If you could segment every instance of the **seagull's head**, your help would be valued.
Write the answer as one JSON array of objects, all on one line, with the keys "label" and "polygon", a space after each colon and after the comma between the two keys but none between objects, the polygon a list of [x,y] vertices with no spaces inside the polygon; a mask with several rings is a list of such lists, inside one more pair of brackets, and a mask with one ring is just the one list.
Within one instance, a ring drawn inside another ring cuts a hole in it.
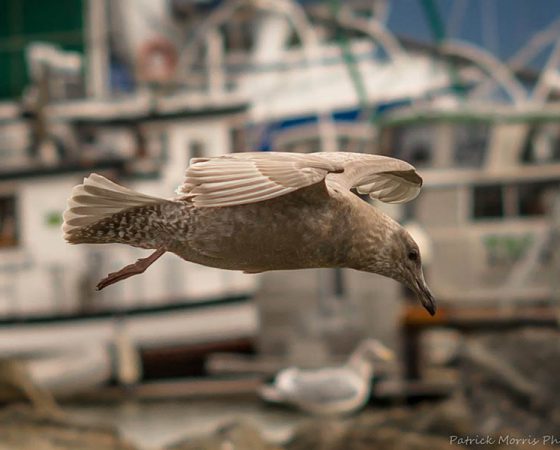
[{"label": "seagull's head", "polygon": [[363,340],[351,354],[347,364],[364,378],[370,378],[373,374],[373,365],[378,361],[393,361],[395,357],[393,352],[379,341],[375,339],[369,338],[370,339]]},{"label": "seagull's head", "polygon": [[412,237],[405,229],[392,220],[386,228],[386,232],[381,239],[374,241],[375,251],[368,251],[367,246],[360,250],[362,255],[367,251],[366,264],[361,270],[377,273],[394,279],[402,283],[415,293],[426,310],[433,316],[436,311],[436,302],[424,278],[420,249]]},{"label": "seagull's head", "polygon": [[417,244],[407,231],[404,228],[400,227],[393,235],[391,246],[394,265],[392,268],[393,272],[390,276],[404,284],[415,293],[426,310],[433,316],[436,311],[436,302],[424,278],[421,256],[419,248]]},{"label": "seagull's head", "polygon": [[362,341],[359,345],[355,350],[352,355],[353,356],[361,358],[372,361],[378,361],[376,360],[387,361],[392,361],[395,357],[394,353],[377,339],[370,338]]}]

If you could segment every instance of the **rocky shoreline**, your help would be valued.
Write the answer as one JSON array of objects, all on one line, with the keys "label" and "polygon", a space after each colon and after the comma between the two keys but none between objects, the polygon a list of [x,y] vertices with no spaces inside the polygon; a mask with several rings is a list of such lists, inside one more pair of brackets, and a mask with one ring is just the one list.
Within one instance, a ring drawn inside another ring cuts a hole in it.
[{"label": "rocky shoreline", "polygon": [[[424,404],[414,407],[399,407],[375,410],[366,410],[355,416],[344,419],[310,419],[297,428],[289,441],[281,445],[267,442],[255,425],[246,421],[225,423],[209,435],[185,438],[164,447],[160,450],[388,450],[436,450],[454,448],[465,448],[503,450],[513,448],[542,450],[554,447],[537,437],[533,442],[523,442],[524,435],[515,430],[505,428],[487,435],[481,434],[474,417],[468,412],[463,399],[454,398],[443,402]],[[52,417],[46,413],[39,413],[28,407],[13,406],[5,409],[0,413],[0,450],[145,450],[127,441],[115,428],[101,425],[84,424],[69,417]]]},{"label": "rocky shoreline", "polygon": [[[511,332],[489,333],[469,337],[455,363],[462,377],[462,384],[452,397],[440,402],[427,402],[414,406],[371,407],[351,417],[335,419],[309,418],[299,422],[287,442],[275,443],[267,441],[260,426],[249,420],[225,420],[207,435],[195,436],[191,433],[155,450],[427,450],[458,448],[485,449],[548,449],[560,446],[560,393],[556,376],[560,371],[560,348],[558,344],[559,333],[555,330],[528,328]],[[41,412],[28,406],[6,406],[0,413],[0,450],[146,450],[126,439],[116,426],[94,425],[94,420],[79,420],[69,413],[45,410]],[[182,420],[180,414],[173,417]],[[227,404],[232,407],[232,399]]]}]

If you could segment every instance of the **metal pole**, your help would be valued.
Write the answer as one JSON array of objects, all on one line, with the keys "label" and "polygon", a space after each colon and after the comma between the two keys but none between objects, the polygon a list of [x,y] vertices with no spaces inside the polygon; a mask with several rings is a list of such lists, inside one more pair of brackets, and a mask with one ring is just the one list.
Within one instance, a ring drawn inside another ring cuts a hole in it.
[{"label": "metal pole", "polygon": [[87,26],[86,40],[87,39],[86,51],[88,62],[87,72],[89,76],[87,80],[87,95],[96,98],[102,98],[107,96],[109,68],[107,37],[108,33],[107,22],[108,21],[106,0],[89,0],[87,6],[87,16],[86,20]]}]

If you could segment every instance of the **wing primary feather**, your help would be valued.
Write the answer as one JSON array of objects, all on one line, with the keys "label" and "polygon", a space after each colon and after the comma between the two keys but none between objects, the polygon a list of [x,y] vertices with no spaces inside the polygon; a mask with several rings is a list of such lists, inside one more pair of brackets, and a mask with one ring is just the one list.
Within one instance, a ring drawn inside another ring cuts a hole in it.
[{"label": "wing primary feather", "polygon": [[[239,187],[234,189],[221,190],[211,191],[199,191],[207,198],[223,198],[232,197],[237,195],[250,193],[257,192],[265,192],[267,191],[266,187],[271,185],[270,181],[264,181],[258,184],[252,184],[248,186]],[[196,194],[199,188],[195,188],[192,192]],[[274,189],[277,185],[272,184]],[[280,188],[283,186],[279,186]]]},{"label": "wing primary feather", "polygon": [[[238,204],[257,202],[287,194],[306,187],[325,179],[328,191],[332,187],[351,189],[355,188],[359,192],[386,202],[402,202],[410,200],[417,195],[422,184],[422,179],[411,165],[403,161],[383,156],[343,152],[300,154],[273,152],[247,152],[212,158],[193,159],[187,171],[184,184],[178,188],[178,194],[185,193],[197,206],[232,206]],[[95,178],[90,185],[93,190],[97,187]]]},{"label": "wing primary feather", "polygon": [[358,186],[358,190],[359,189],[365,193],[372,191],[378,191],[385,188],[389,186],[393,183],[393,181],[389,179],[384,179],[378,175],[375,178],[375,180],[368,184]]},{"label": "wing primary feather", "polygon": [[215,201],[201,201],[195,202],[195,206],[208,207],[226,207],[259,202],[272,199],[289,193],[294,190],[290,190],[280,193],[276,192],[272,192],[266,195],[262,195],[255,198],[249,197],[245,197],[237,200],[233,203],[230,201],[225,201],[227,202],[217,200]]},{"label": "wing primary feather", "polygon": [[190,176],[186,179],[190,182],[199,184],[206,183],[210,183],[222,181],[252,179],[261,177],[262,175],[253,171],[245,173],[230,173],[217,176],[216,175],[212,176],[205,173],[203,174],[199,174],[192,176]]},{"label": "wing primary feather", "polygon": [[228,190],[226,191],[230,192],[235,189],[245,187],[266,186],[272,182],[269,180],[259,180],[259,178],[252,179],[245,179],[235,180],[224,182],[213,183],[209,183],[195,187],[193,191],[196,193],[200,193],[209,194],[214,192]]},{"label": "wing primary feather", "polygon": [[261,174],[254,168],[246,168],[238,170],[216,170],[212,167],[211,169],[207,169],[198,171],[191,171],[187,172],[187,179],[210,178],[238,176],[257,176]]},{"label": "wing primary feather", "polygon": [[285,188],[282,186],[275,185],[271,185],[263,190],[264,183],[262,186],[247,186],[242,188],[234,189],[228,189],[227,191],[219,192],[213,192],[206,194],[205,192],[204,197],[210,199],[219,198],[223,199],[227,198],[231,198],[244,197],[250,194],[258,195],[260,193],[264,194],[270,191],[279,191]]}]

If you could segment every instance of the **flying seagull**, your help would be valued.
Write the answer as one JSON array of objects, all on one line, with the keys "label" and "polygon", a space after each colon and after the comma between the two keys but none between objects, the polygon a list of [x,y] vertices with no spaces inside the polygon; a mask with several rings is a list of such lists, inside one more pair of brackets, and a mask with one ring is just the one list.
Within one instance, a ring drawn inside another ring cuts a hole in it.
[{"label": "flying seagull", "polygon": [[428,312],[433,315],[436,310],[435,301],[424,279],[418,246],[406,230],[395,221],[356,195],[353,190],[387,203],[401,203],[416,198],[423,182],[411,164],[393,158],[376,155],[340,152],[301,154],[278,152],[247,152],[191,160],[184,183],[178,188],[176,197],[167,199],[142,194],[116,184],[97,174],[92,174],[73,190],[64,215],[63,231],[65,239],[71,244],[92,243],[121,243],[156,251],[151,255],[110,274],[97,285],[98,289],[143,272],[167,251],[189,261],[212,267],[255,273],[273,270],[344,267],[381,274],[403,283],[415,292]]},{"label": "flying seagull", "polygon": [[289,404],[309,413],[321,415],[343,414],[350,413],[364,406],[369,398],[375,359],[389,360],[394,358],[393,353],[378,341],[373,339],[368,339],[361,342],[344,365],[335,367],[328,367],[312,370],[307,370],[291,367],[280,371],[272,384],[263,386],[259,392],[262,398],[270,402]]}]

